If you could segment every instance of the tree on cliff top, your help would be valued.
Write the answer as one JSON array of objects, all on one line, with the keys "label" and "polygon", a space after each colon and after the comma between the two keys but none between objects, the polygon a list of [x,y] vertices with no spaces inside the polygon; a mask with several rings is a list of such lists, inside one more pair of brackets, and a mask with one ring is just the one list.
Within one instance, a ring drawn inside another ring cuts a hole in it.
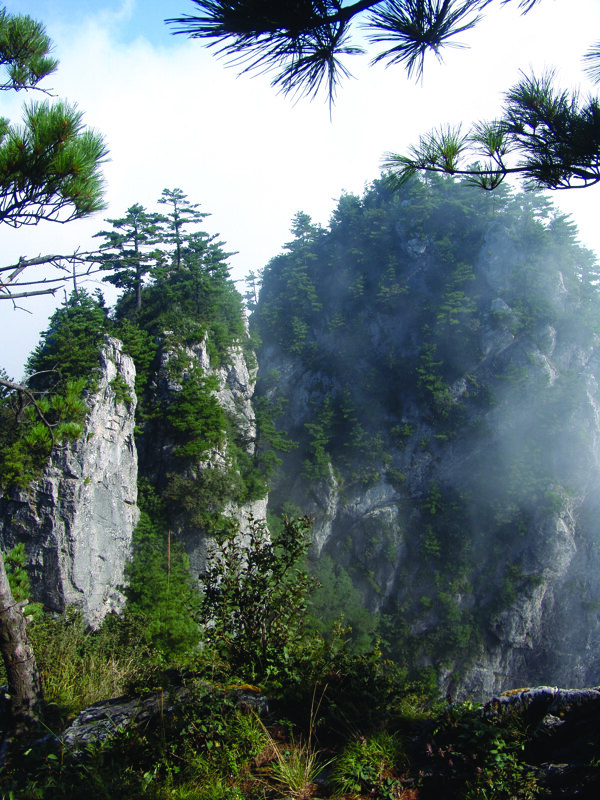
[{"label": "tree on cliff top", "polygon": [[101,247],[104,257],[102,269],[111,270],[112,274],[103,279],[120,288],[134,291],[136,300],[136,309],[141,309],[143,279],[160,260],[162,254],[156,248],[161,239],[160,225],[165,219],[160,214],[148,212],[141,204],[135,204],[128,208],[124,217],[117,219],[107,219],[113,226],[112,230],[98,232],[95,236],[105,238]]},{"label": "tree on cliff top", "polygon": [[[63,102],[42,101],[25,106],[23,127],[12,126],[7,119],[0,119],[0,223],[14,227],[35,224],[42,219],[63,222],[86,216],[102,207],[102,181],[99,169],[107,151],[101,135],[83,129],[81,112]],[[5,740],[3,751],[12,738],[34,729],[43,707],[43,694],[32,648],[27,638],[22,607],[13,598],[0,552],[0,648],[8,676],[12,730]],[[3,7],[0,11],[0,66],[5,67],[5,80],[0,86],[2,90],[36,89],[41,80],[56,69],[57,61],[49,56],[51,42],[42,25],[27,16],[9,14]],[[0,297],[13,299],[16,282],[28,263],[21,260],[17,266],[0,268]],[[0,387],[19,393],[25,405],[35,400],[27,388],[0,378]]]}]

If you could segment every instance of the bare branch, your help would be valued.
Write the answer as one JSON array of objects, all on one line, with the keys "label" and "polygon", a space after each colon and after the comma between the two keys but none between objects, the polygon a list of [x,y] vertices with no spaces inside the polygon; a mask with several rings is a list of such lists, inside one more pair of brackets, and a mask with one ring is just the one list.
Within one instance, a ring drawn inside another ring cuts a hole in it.
[{"label": "bare branch", "polygon": [[[98,250],[92,251],[76,252],[68,255],[52,254],[30,258],[21,257],[16,264],[0,267],[0,273],[10,273],[5,279],[0,277],[0,300],[10,300],[37,295],[54,294],[58,287],[48,287],[49,284],[63,284],[68,281],[89,277],[101,271],[101,267],[93,268],[97,265],[106,262],[106,255]],[[65,273],[55,278],[45,277],[34,280],[17,280],[26,269],[46,265]],[[45,287],[35,291],[19,292],[15,291],[29,286],[36,287]]]}]

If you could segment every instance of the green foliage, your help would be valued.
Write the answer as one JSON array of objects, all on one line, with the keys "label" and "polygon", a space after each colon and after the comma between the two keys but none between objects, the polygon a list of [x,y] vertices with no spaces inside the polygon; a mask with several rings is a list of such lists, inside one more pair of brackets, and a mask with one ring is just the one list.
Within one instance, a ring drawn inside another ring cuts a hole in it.
[{"label": "green foliage", "polygon": [[163,219],[168,228],[162,234],[162,239],[166,244],[175,246],[172,258],[174,267],[179,270],[182,264],[182,253],[184,238],[183,228],[190,224],[197,224],[209,214],[197,211],[199,204],[191,204],[180,188],[171,189],[163,189],[158,203],[171,208]]},{"label": "green foliage", "polygon": [[113,226],[112,230],[97,232],[95,236],[105,238],[100,247],[103,252],[103,270],[110,270],[111,274],[102,279],[135,295],[135,309],[141,308],[142,298],[142,287],[144,278],[156,265],[161,263],[164,254],[154,246],[160,241],[159,224],[165,219],[156,213],[149,213],[138,203],[127,209],[126,216],[119,219],[107,219]]},{"label": "green foliage", "polygon": [[[7,552],[2,555],[4,562],[12,594],[15,602],[29,601],[31,596],[31,588],[29,576],[25,566],[25,547],[23,542],[17,544]],[[42,610],[42,604],[28,602],[24,609],[24,614],[28,617],[39,618]]]},{"label": "green foliage", "polygon": [[86,410],[83,393],[88,382],[86,378],[69,380],[53,393],[36,396],[13,392],[0,399],[0,485],[26,487],[39,476],[46,464],[53,445],[77,438],[82,433]]},{"label": "green foliage", "polygon": [[123,403],[129,406],[133,400],[129,386],[123,377],[119,373],[110,381],[110,386],[114,393],[116,403]]},{"label": "green foliage", "polygon": [[[15,227],[36,223],[42,219],[64,222],[86,216],[102,208],[103,184],[99,168],[108,153],[101,135],[84,128],[82,112],[62,101],[51,102],[32,102],[24,107],[22,126],[11,126],[5,118],[1,121],[0,166],[0,222]],[[6,24],[32,27],[31,18],[10,16],[3,9],[0,21],[0,37],[7,35]],[[33,64],[28,55],[25,66],[15,65],[17,72],[13,78],[18,85],[3,88],[22,88],[18,84],[26,83],[31,79],[27,73]],[[44,77],[43,56],[33,70],[42,73],[33,80]]]},{"label": "green foliage", "polygon": [[312,522],[306,517],[285,520],[277,538],[271,539],[264,523],[253,519],[243,537],[234,524],[215,540],[207,567],[200,577],[202,597],[200,618],[205,626],[205,641],[214,648],[236,669],[241,668],[255,680],[276,679],[289,670],[306,631],[308,595],[314,583],[301,566],[310,544],[308,535]]},{"label": "green foliage", "polygon": [[[244,344],[246,338],[241,297],[230,280],[226,260],[230,254],[225,252],[217,237],[198,230],[190,232],[184,230],[187,225],[199,223],[207,214],[195,211],[197,204],[191,204],[179,189],[164,191],[159,202],[171,206],[171,211],[166,215],[148,213],[139,205],[134,207],[143,217],[137,228],[128,217],[112,222],[125,224],[126,243],[132,243],[134,248],[123,252],[143,271],[138,275],[132,274],[131,291],[124,294],[117,304],[115,315],[118,321],[127,320],[154,337],[168,331],[173,345],[198,344],[208,332],[207,344],[214,366],[223,363],[230,347]],[[108,237],[107,245],[116,240],[112,247],[118,251],[109,258],[116,259],[123,247],[121,232],[117,229],[113,232],[97,234]],[[143,284],[143,275],[149,275],[149,283]]]},{"label": "green foliage", "polygon": [[310,437],[308,447],[308,456],[304,465],[304,474],[311,479],[328,478],[330,473],[331,461],[327,450],[332,434],[332,424],[334,417],[334,409],[331,396],[326,396],[316,414],[313,422],[305,423],[305,428]]},{"label": "green foliage", "polygon": [[16,90],[35,87],[39,81],[55,70],[58,62],[48,55],[52,48],[52,44],[42,24],[28,16],[9,14],[4,7],[0,12],[0,65],[5,68],[7,81],[0,88],[5,89],[11,88]]},{"label": "green foliage", "polygon": [[167,660],[190,652],[200,641],[200,631],[193,618],[198,609],[198,592],[189,570],[189,562],[181,546],[166,528],[160,502],[152,499],[151,506],[155,518],[143,511],[133,536],[133,555],[126,571],[127,584],[125,591],[128,601],[128,613],[137,615],[141,621],[141,632],[146,640]]},{"label": "green foliage", "polygon": [[387,154],[385,166],[390,172],[390,184],[400,187],[418,171],[465,176],[469,183],[487,190],[495,190],[510,173],[522,176],[530,189],[559,189],[578,188],[595,185],[600,177],[600,163],[597,131],[594,122],[599,110],[599,99],[591,97],[581,104],[576,93],[556,89],[554,71],[547,71],[540,77],[522,74],[521,80],[505,94],[505,104],[500,117],[490,122],[479,122],[465,135],[460,129],[445,125],[421,137],[418,146],[412,148],[409,156]]},{"label": "green foliage", "polygon": [[269,478],[281,463],[281,459],[276,452],[287,453],[297,448],[298,443],[287,438],[287,432],[278,430],[276,420],[283,415],[283,403],[281,399],[276,403],[271,402],[267,397],[262,396],[255,400],[253,408],[255,414],[256,436],[254,447],[254,463],[264,478]]},{"label": "green foliage", "polygon": [[506,798],[518,797],[524,800],[533,800],[540,795],[533,773],[523,757],[523,752],[533,733],[525,720],[516,713],[503,719],[496,719],[483,713],[483,708],[468,702],[449,708],[434,730],[434,740],[426,748],[432,762],[442,759],[452,763],[451,779],[455,796],[471,798],[481,797]]},{"label": "green foliage", "polygon": [[28,628],[42,680],[46,702],[50,705],[50,717],[57,725],[61,716],[65,718],[100,700],[123,694],[131,681],[148,667],[149,653],[140,624],[140,619],[133,615],[121,619],[115,615],[107,616],[99,630],[93,631],[85,623],[80,612],[68,607],[61,615],[36,614],[35,620]]},{"label": "green foliage", "polygon": [[205,531],[211,531],[214,527],[224,523],[223,512],[226,504],[236,493],[236,485],[232,483],[230,471],[218,465],[205,464],[198,472],[196,477],[189,477],[178,472],[168,474],[168,482],[163,492],[164,497],[172,514],[179,518],[183,518],[188,525],[193,526]]},{"label": "green foliage", "polygon": [[140,399],[147,386],[151,372],[151,366],[157,351],[157,346],[151,335],[146,331],[138,326],[134,321],[123,317],[115,326],[114,335],[123,343],[123,351],[132,357],[136,368],[135,389],[136,394]]},{"label": "green foliage", "polygon": [[177,457],[199,459],[209,448],[217,448],[223,443],[225,424],[225,415],[214,393],[218,386],[216,377],[204,378],[198,369],[192,369],[183,376],[182,389],[175,393],[166,410],[166,418],[174,432],[176,444],[174,453]]},{"label": "green foliage", "polygon": [[424,399],[431,403],[432,411],[435,419],[445,421],[451,413],[454,405],[454,401],[448,385],[441,376],[439,370],[444,362],[435,360],[436,345],[432,344],[424,346],[421,356],[419,365],[417,369],[417,384]]},{"label": "green foliage", "polygon": [[[314,275],[317,259],[316,250],[320,236],[320,228],[312,224],[309,217],[300,213],[296,215],[292,228],[295,238],[292,242],[286,245],[288,251],[286,255],[276,257],[265,269],[265,274],[269,274],[269,280],[263,283],[261,294],[259,331],[263,329],[280,340],[285,349],[293,353],[301,354],[305,352],[312,321],[315,319],[322,307],[315,286]],[[269,297],[265,305],[265,293]]]},{"label": "green foliage", "polygon": [[[239,708],[235,691],[229,691],[203,680],[188,679],[183,687],[171,687],[167,680],[162,696],[166,711],[140,725],[135,722],[101,742],[82,744],[76,751],[50,735],[39,748],[33,748],[11,763],[8,771],[0,771],[1,789],[7,799],[12,796],[31,800],[44,797],[59,797],[71,800],[91,795],[104,800],[141,800],[146,797],[184,800],[242,800],[262,788],[261,780],[250,772],[268,750],[268,739],[257,718]],[[98,658],[98,667],[105,667],[104,661]],[[181,699],[182,688],[185,700]]]},{"label": "green foliage", "polygon": [[105,333],[110,330],[103,298],[98,289],[94,295],[88,294],[84,289],[72,292],[60,308],[56,310],[49,320],[49,327],[42,335],[42,339],[28,359],[26,367],[29,374],[35,376],[34,385],[44,388],[69,379],[85,378],[92,387],[94,383],[94,369],[100,365],[100,347]]},{"label": "green foliage", "polygon": [[[336,760],[332,778],[336,791],[342,794],[357,794],[384,797],[388,794],[393,797],[393,776],[401,773],[408,763],[404,747],[399,737],[385,730],[368,737],[358,737],[349,741]],[[396,781],[396,791],[399,785]]]},{"label": "green foliage", "polygon": [[363,653],[372,649],[375,643],[375,632],[379,621],[363,606],[361,594],[356,588],[347,572],[340,564],[336,564],[329,556],[322,554],[311,567],[311,573],[316,580],[318,585],[311,595],[309,604],[311,628],[327,639],[333,635],[334,623],[339,622],[344,626],[349,651],[355,653]]},{"label": "green foliage", "polygon": [[[106,239],[107,268],[118,262],[125,269],[124,280],[129,281],[114,310],[114,335],[122,338],[124,351],[133,357],[136,368],[136,431],[141,451],[160,439],[176,458],[159,480],[158,490],[169,504],[170,520],[185,518],[185,523],[206,529],[217,523],[228,502],[240,502],[264,496],[266,489],[263,464],[254,463],[245,431],[235,414],[225,413],[217,398],[218,378],[205,373],[197,361],[198,346],[206,347],[213,369],[228,362],[233,348],[246,352],[248,348],[241,298],[229,276],[226,264],[227,255],[217,237],[194,229],[204,217],[179,189],[163,191],[159,202],[168,208],[167,215],[148,212],[139,204],[131,207],[124,219],[112,220],[114,230],[98,234]],[[169,388],[163,392],[164,368]]]}]

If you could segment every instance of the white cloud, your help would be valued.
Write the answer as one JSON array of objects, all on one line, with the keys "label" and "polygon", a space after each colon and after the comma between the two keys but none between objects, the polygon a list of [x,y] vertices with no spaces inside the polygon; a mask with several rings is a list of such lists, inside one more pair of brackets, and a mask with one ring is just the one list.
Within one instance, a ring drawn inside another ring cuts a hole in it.
[{"label": "white cloud", "polygon": [[[511,5],[489,16],[476,32],[462,35],[472,50],[449,50],[442,65],[430,59],[422,86],[410,83],[400,68],[367,67],[368,58],[350,66],[357,78],[343,85],[331,120],[326,103],[301,101],[295,105],[272,92],[267,78],[238,78],[196,42],[177,38],[166,47],[154,46],[141,36],[128,44],[115,38],[115,27],[134,12],[134,3],[126,0],[119,7],[117,16],[98,15],[77,26],[48,26],[62,65],[51,81],[58,94],[78,103],[89,125],[105,133],[112,157],[106,168],[108,211],[95,219],[62,226],[41,225],[26,231],[1,231],[4,263],[19,256],[89,245],[91,234],[104,226],[103,217],[118,217],[135,201],[152,208],[163,187],[179,187],[211,215],[204,224],[210,232],[219,232],[230,250],[240,251],[232,261],[236,278],[264,265],[288,237],[290,218],[301,209],[325,224],[342,189],[358,192],[378,174],[381,155],[388,150],[402,150],[438,123],[492,117],[499,109],[503,91],[518,79],[520,66],[538,71],[560,60],[559,78],[568,88],[581,80],[581,56],[590,42],[581,39],[582,28],[589,30],[592,41],[600,28],[600,7],[592,0],[579,0],[576,19],[569,0],[546,1],[523,20]],[[45,319],[2,310],[0,340],[4,362],[14,374],[35,341]],[[594,207],[599,198],[595,189],[561,194],[559,200],[573,209],[586,241],[600,250]],[[20,97],[5,101],[5,115],[17,116]]]}]

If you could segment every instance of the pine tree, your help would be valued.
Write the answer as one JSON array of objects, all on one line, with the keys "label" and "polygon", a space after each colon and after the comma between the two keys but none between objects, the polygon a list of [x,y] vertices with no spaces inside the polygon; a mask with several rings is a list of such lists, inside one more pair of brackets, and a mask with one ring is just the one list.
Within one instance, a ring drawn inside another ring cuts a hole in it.
[{"label": "pine tree", "polygon": [[144,277],[156,266],[161,263],[164,255],[156,246],[162,242],[160,226],[166,219],[158,213],[149,213],[141,204],[133,204],[127,211],[125,216],[119,219],[107,219],[106,221],[112,224],[113,230],[99,232],[94,236],[105,238],[101,248],[104,253],[104,264],[102,269],[111,270],[112,274],[105,276],[104,280],[118,287],[135,293],[136,307],[139,311],[142,303],[142,288]]},{"label": "pine tree", "polygon": [[179,187],[171,190],[164,189],[158,202],[163,205],[170,206],[171,210],[167,212],[166,217],[167,226],[162,238],[165,243],[174,245],[173,263],[176,269],[180,269],[182,261],[183,229],[190,224],[196,224],[210,214],[198,211],[199,204],[193,204],[188,201],[187,196]]},{"label": "pine tree", "polygon": [[147,485],[141,485],[140,501],[146,509],[142,513],[133,535],[133,557],[127,568],[128,585],[126,591],[128,602],[128,612],[141,615],[144,622],[144,635],[166,660],[177,654],[181,655],[195,647],[200,640],[200,630],[194,618],[197,614],[199,603],[199,593],[189,569],[189,562],[182,548],[169,531],[162,502]]},{"label": "pine tree", "polygon": [[[62,101],[43,102],[25,106],[23,126],[12,126],[7,119],[0,120],[0,223],[14,227],[36,223],[42,219],[63,222],[82,217],[102,208],[103,183],[99,169],[108,152],[101,136],[83,127],[81,112]],[[5,739],[4,748],[15,738],[35,729],[43,708],[43,691],[33,652],[28,641],[22,609],[14,600],[0,553],[0,645],[10,689],[11,734]],[[0,89],[6,90],[36,89],[40,81],[56,69],[57,63],[49,54],[52,44],[42,25],[27,16],[9,14],[3,7],[0,11],[0,66],[5,68],[6,78]],[[0,268],[8,276],[3,279],[0,297],[11,298],[16,280],[27,266],[21,263],[16,267]],[[33,397],[28,389],[0,377],[0,388],[10,389],[22,402]],[[43,411],[36,405],[37,411],[43,416]]]}]

